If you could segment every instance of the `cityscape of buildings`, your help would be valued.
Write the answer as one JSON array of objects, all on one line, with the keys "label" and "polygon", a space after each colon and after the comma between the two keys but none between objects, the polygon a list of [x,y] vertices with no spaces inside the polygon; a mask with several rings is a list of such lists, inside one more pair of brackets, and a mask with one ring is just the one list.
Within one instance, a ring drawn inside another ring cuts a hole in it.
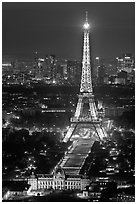
[{"label": "cityscape of buildings", "polygon": [[[65,84],[72,85],[77,85],[80,83],[81,69],[81,62],[75,60],[59,59],[56,55],[50,54],[45,57],[39,56],[36,51],[34,54],[34,59],[28,60],[14,59],[10,60],[8,56],[3,57],[3,62],[2,66],[3,70],[2,75],[3,83],[14,84],[30,85],[32,82],[37,83],[41,81],[46,84],[57,85],[61,85]],[[117,57],[114,59],[102,59],[98,57],[93,59],[94,63],[92,68],[92,72],[94,77],[93,79],[95,84],[111,84],[126,85],[135,83],[135,62],[134,57],[131,53],[126,53],[121,57]]]},{"label": "cityscape of buildings", "polygon": [[72,59],[64,59],[55,55],[57,53],[41,55],[36,50],[32,59],[27,59],[7,56],[3,56],[2,65],[2,154],[2,197],[3,201],[51,202],[62,201],[71,202],[78,201],[103,202],[135,202],[135,60],[132,53],[121,53],[121,55],[111,59],[105,59],[98,56],[90,60],[92,51],[90,44],[90,25],[88,21],[88,12],[86,12],[86,18],[83,27],[83,54],[80,61]]}]

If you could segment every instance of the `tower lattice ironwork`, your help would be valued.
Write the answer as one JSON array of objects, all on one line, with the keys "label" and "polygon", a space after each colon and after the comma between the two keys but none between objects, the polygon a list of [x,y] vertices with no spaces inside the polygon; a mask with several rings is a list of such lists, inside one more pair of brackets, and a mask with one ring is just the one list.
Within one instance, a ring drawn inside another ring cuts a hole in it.
[{"label": "tower lattice ironwork", "polygon": [[80,137],[84,137],[88,138],[93,137],[97,139],[95,140],[99,140],[102,139],[107,136],[106,132],[102,125],[102,120],[99,118],[97,109],[95,104],[93,90],[91,72],[90,51],[90,26],[88,22],[88,15],[86,11],[86,19],[83,27],[84,33],[83,52],[82,67],[82,71],[80,88],[80,92],[78,96],[78,101],[74,117],[71,118],[71,124],[65,137],[64,138],[64,142],[66,142],[70,139],[73,140],[73,138]]}]

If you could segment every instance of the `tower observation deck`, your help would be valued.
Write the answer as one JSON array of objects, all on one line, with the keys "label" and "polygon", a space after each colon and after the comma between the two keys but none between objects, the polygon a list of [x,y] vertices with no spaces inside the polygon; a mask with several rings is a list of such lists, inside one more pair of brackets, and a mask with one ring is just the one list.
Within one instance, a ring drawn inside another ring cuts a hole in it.
[{"label": "tower observation deck", "polygon": [[86,17],[85,22],[83,26],[83,48],[82,67],[82,71],[80,89],[78,97],[78,101],[74,117],[71,118],[70,122],[70,126],[67,133],[62,141],[66,142],[70,140],[71,142],[72,140],[72,145],[65,155],[63,159],[61,160],[59,164],[66,174],[75,175],[81,174],[80,173],[80,171],[84,163],[86,158],[91,150],[92,146],[96,140],[99,141],[103,139],[103,138],[107,136],[106,132],[102,125],[102,120],[99,118],[97,110],[95,103],[94,98],[92,83],[91,71],[90,54],[90,25],[88,22],[88,14],[86,11]]}]

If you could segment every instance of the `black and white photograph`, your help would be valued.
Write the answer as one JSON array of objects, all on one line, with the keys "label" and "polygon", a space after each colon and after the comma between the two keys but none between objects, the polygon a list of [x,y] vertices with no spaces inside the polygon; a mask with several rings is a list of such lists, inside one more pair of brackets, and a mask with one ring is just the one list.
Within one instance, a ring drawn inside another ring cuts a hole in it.
[{"label": "black and white photograph", "polygon": [[1,77],[2,91],[2,158],[2,202],[135,202],[135,2],[45,2],[9,2],[3,1],[1,5],[2,9],[2,73]]}]

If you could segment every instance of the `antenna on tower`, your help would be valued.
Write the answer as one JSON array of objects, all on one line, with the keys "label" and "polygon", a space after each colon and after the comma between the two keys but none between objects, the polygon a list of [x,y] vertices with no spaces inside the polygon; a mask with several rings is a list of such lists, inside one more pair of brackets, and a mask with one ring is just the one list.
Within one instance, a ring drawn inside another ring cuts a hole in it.
[{"label": "antenna on tower", "polygon": [[88,11],[86,11],[86,22],[88,22]]}]

